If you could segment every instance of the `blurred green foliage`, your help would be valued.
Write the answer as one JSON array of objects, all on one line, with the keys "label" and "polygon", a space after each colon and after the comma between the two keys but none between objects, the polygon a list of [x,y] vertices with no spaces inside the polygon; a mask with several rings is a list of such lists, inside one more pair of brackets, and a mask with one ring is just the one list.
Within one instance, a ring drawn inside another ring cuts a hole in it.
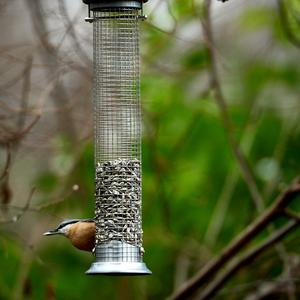
[{"label": "blurred green foliage", "polygon": [[[170,1],[169,9],[176,21],[176,29],[172,31],[158,29],[154,17],[155,9],[142,27],[143,68],[142,77],[142,92],[144,115],[143,165],[143,217],[145,260],[153,275],[145,278],[89,277],[83,275],[93,260],[92,255],[75,251],[64,238],[42,239],[37,249],[26,244],[26,235],[20,240],[4,231],[0,241],[0,299],[15,299],[19,288],[24,299],[154,299],[164,299],[182,282],[197,271],[251,221],[257,214],[247,187],[240,173],[238,165],[232,154],[219,110],[211,91],[207,89],[210,62],[202,36],[199,14],[195,13],[195,7],[201,13],[202,1]],[[266,204],[270,203],[289,181],[299,173],[300,163],[299,91],[300,87],[299,55],[300,51],[287,40],[274,5],[244,5],[241,1],[237,8],[234,3],[214,5],[213,23],[221,77],[221,81],[234,127],[234,133],[248,160],[258,187]],[[41,208],[36,227],[43,218],[43,214],[71,217],[88,217],[93,215],[93,147],[91,141],[84,143],[75,154],[71,142],[65,137],[57,137],[57,152],[53,153],[51,168],[40,173],[33,183],[38,189]],[[259,285],[260,281],[276,277],[282,272],[282,261],[272,248],[268,253],[255,261],[246,269],[238,274],[216,298],[221,299],[241,299]],[[299,34],[300,7],[298,1],[285,1],[289,11],[288,16],[292,32]],[[299,252],[299,247],[293,241],[298,233],[294,233],[286,241],[287,252]],[[48,200],[65,195],[55,205],[43,206]],[[246,282],[250,282],[237,292],[230,292],[230,288]],[[219,201],[227,201],[222,210],[216,211]],[[223,16],[229,13],[228,4],[234,11],[228,20]],[[62,174],[57,171],[57,165],[68,171]],[[211,226],[221,221],[219,228]],[[52,226],[56,225],[57,219],[53,219]],[[190,29],[194,33],[185,35]],[[73,185],[74,192],[69,192]],[[296,210],[300,205],[294,204]]]}]

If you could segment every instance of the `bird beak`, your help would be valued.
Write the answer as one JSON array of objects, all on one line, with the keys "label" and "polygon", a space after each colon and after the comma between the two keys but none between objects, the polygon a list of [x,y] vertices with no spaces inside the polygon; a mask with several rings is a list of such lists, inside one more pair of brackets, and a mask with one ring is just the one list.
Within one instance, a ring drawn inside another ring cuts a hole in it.
[{"label": "bird beak", "polygon": [[42,234],[45,236],[54,235],[56,235],[61,233],[55,230],[51,230]]}]

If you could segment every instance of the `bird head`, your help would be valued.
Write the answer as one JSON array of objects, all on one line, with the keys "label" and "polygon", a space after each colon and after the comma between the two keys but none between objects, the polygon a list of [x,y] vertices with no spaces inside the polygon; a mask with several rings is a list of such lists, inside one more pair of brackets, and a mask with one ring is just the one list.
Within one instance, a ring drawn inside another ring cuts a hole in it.
[{"label": "bird head", "polygon": [[95,219],[73,219],[64,221],[57,226],[57,228],[48,231],[44,233],[45,236],[56,235],[62,235],[68,238],[75,247],[81,250],[90,251],[94,250],[95,244]]},{"label": "bird head", "polygon": [[94,222],[94,219],[69,219],[71,220],[66,220],[60,223],[55,229],[51,230],[48,231],[43,234],[44,236],[57,235],[63,235],[67,236],[70,228],[75,224],[81,222]]},{"label": "bird head", "polygon": [[57,235],[67,235],[69,230],[72,225],[73,224],[78,222],[79,220],[75,219],[77,220],[67,220],[60,223],[55,229],[51,230],[48,231],[43,234],[44,236]]}]

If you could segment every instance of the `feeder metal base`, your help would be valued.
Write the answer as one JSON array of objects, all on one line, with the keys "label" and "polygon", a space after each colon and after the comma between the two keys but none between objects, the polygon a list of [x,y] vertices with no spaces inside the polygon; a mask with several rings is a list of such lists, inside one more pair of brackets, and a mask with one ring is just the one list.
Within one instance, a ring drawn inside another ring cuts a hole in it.
[{"label": "feeder metal base", "polygon": [[88,275],[108,275],[123,276],[144,275],[151,275],[152,273],[147,267],[145,263],[141,262],[96,262],[91,265],[90,269],[85,273]]},{"label": "feeder metal base", "polygon": [[92,264],[90,268],[86,273],[88,275],[117,275],[122,276],[145,275],[151,275],[152,273],[142,261],[142,252],[141,248],[121,241],[115,240],[105,243],[99,244],[96,246],[95,253],[96,261]]}]

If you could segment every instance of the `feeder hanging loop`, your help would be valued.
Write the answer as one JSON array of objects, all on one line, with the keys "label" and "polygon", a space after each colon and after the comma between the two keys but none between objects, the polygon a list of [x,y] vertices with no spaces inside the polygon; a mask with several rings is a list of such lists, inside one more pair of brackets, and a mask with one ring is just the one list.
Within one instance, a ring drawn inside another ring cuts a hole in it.
[{"label": "feeder hanging loop", "polygon": [[94,80],[93,89],[94,123],[95,185],[95,207],[96,241],[95,252],[96,260],[86,273],[92,275],[96,274],[119,275],[147,275],[151,274],[143,261],[144,250],[142,244],[142,196],[141,131],[140,70],[139,35],[139,21],[145,18],[142,12],[143,0],[82,0],[88,7],[88,17],[86,21],[93,23]]}]

